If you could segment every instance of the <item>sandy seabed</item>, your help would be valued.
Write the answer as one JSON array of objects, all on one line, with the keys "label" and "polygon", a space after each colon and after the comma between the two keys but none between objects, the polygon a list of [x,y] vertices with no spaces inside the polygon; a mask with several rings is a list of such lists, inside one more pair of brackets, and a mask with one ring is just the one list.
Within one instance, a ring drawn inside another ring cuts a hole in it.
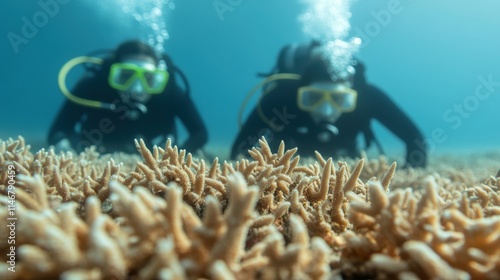
[{"label": "sandy seabed", "polygon": [[319,154],[313,159],[300,158],[294,149],[286,149],[283,143],[277,151],[271,151],[264,140],[250,152],[251,160],[228,161],[208,160],[188,154],[167,142],[164,147],[146,147],[142,141],[135,142],[140,155],[100,155],[91,149],[81,154],[57,153],[49,149],[31,150],[22,137],[0,142],[0,220],[7,225],[0,228],[0,279],[500,279],[500,152],[463,155],[432,155],[427,169],[403,169],[383,157],[334,161]]}]

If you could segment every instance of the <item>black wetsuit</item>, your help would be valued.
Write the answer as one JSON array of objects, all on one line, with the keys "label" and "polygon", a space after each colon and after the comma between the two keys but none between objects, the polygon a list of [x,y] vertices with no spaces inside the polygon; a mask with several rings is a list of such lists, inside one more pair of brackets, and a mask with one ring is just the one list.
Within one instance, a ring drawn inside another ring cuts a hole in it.
[{"label": "black wetsuit", "polygon": [[189,138],[179,147],[193,153],[202,147],[207,141],[208,137],[205,125],[190,96],[177,86],[171,73],[169,81],[164,91],[160,94],[154,94],[146,104],[147,113],[141,115],[134,121],[127,116],[132,113],[132,108],[121,100],[117,91],[109,86],[105,74],[88,75],[80,80],[72,92],[74,95],[88,99],[116,104],[115,110],[93,108],[80,105],[67,100],[59,112],[50,129],[48,140],[49,144],[54,145],[64,138],[69,140],[73,148],[78,152],[94,144],[99,152],[104,153],[119,151],[130,153],[137,151],[133,140],[141,137],[150,148],[154,144],[161,146],[165,144],[166,137],[171,137],[176,145],[177,133],[175,118],[178,117],[189,133]]},{"label": "black wetsuit", "polygon": [[[287,149],[298,147],[298,153],[302,156],[315,156],[313,151],[318,151],[325,157],[336,157],[343,156],[354,157],[359,156],[359,149],[357,145],[357,136],[364,132],[369,141],[371,135],[370,122],[374,119],[378,121],[403,141],[406,145],[406,164],[415,167],[422,167],[426,165],[426,150],[421,148],[423,142],[422,135],[416,126],[404,112],[382,91],[376,87],[365,82],[363,78],[357,78],[355,82],[354,89],[358,91],[357,107],[353,112],[345,113],[334,123],[334,127],[325,124],[317,125],[312,118],[309,113],[299,110],[296,103],[297,88],[301,86],[301,81],[283,81],[274,89],[263,97],[261,101],[261,110],[268,121],[264,121],[259,112],[258,106],[252,111],[236,138],[231,151],[231,158],[235,159],[240,155],[248,155],[247,151],[255,145],[260,137],[265,136],[271,148],[275,151],[283,139]],[[325,137],[329,140],[319,140],[320,137]]]}]

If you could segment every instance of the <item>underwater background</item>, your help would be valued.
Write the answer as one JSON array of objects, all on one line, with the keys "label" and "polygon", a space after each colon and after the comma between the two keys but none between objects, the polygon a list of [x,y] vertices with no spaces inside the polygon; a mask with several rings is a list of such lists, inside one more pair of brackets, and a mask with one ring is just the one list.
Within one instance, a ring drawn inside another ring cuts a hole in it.
[{"label": "underwater background", "polygon": [[[368,81],[384,90],[415,122],[427,139],[431,153],[445,152],[499,150],[500,130],[500,16],[500,4],[498,0],[459,1],[445,0],[376,0],[364,1],[351,1],[350,36],[358,36],[364,41],[356,55],[366,64]],[[162,46],[187,76],[191,87],[191,95],[206,123],[209,133],[208,148],[226,154],[238,131],[237,118],[240,107],[248,91],[261,80],[255,73],[270,71],[276,61],[278,53],[285,44],[311,40],[302,30],[302,23],[297,19],[306,9],[306,3],[298,0],[163,0],[162,15],[168,36]],[[156,1],[138,1],[115,0],[101,1],[79,0],[48,0],[32,1],[0,1],[0,63],[1,67],[0,82],[1,105],[0,114],[0,138],[24,136],[27,142],[38,148],[46,146],[44,142],[49,128],[64,99],[57,85],[57,75],[62,65],[70,59],[102,49],[113,49],[124,40],[147,37],[148,29],[123,10],[124,5],[151,3]],[[403,143],[374,121],[375,134],[386,150],[401,154],[404,150]],[[70,87],[82,73],[75,70],[68,81]],[[38,21],[34,30],[27,30],[24,25]],[[12,43],[15,36],[23,37],[23,43]],[[43,7],[51,2],[53,9],[48,12]],[[256,100],[246,107],[246,114],[250,111]],[[226,10],[222,13],[219,6],[225,4]],[[342,3],[347,1],[329,1],[333,3]]]}]

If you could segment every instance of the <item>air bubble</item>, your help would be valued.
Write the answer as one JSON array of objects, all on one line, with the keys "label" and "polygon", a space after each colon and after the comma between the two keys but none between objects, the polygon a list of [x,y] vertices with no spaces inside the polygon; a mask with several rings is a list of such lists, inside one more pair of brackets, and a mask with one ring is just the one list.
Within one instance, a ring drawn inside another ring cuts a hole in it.
[{"label": "air bubble", "polygon": [[121,6],[124,13],[131,15],[133,20],[139,23],[143,30],[147,42],[155,48],[159,53],[163,53],[163,43],[170,37],[166,29],[166,25],[164,17],[164,9],[173,9],[175,6],[171,0],[146,0],[142,1],[136,0],[116,0],[116,3]]},{"label": "air bubble", "polygon": [[354,62],[353,57],[358,50],[361,43],[361,39],[357,38],[346,40],[351,28],[349,20],[352,15],[350,8],[352,0],[301,0],[307,5],[307,9],[299,18],[303,25],[303,32],[322,43],[321,53],[329,60],[329,72],[333,79],[342,78],[346,78],[351,74],[349,69],[351,69]]},{"label": "air bubble", "polygon": [[151,14],[154,17],[160,17],[162,14],[162,12],[160,8],[156,7],[152,9]]}]

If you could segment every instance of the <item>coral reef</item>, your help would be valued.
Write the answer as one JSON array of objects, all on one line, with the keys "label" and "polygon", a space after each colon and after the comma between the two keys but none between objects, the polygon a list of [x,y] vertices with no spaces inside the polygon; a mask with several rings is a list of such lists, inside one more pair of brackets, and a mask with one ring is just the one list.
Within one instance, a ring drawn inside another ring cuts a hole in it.
[{"label": "coral reef", "polygon": [[315,160],[303,159],[295,155],[296,149],[286,150],[283,142],[277,151],[272,152],[263,138],[259,147],[249,151],[252,160],[244,159],[233,162],[215,160],[210,163],[191,155],[167,142],[164,148],[147,146],[140,140],[135,142],[141,157],[124,155],[102,156],[90,149],[81,154],[61,153],[43,149],[33,154],[23,138],[0,141],[0,219],[9,225],[0,227],[0,279],[500,279],[500,179],[495,171],[486,177],[476,177],[472,171],[441,166],[420,170],[412,169],[401,170],[382,157],[373,161],[366,158],[336,162],[317,153]]}]

